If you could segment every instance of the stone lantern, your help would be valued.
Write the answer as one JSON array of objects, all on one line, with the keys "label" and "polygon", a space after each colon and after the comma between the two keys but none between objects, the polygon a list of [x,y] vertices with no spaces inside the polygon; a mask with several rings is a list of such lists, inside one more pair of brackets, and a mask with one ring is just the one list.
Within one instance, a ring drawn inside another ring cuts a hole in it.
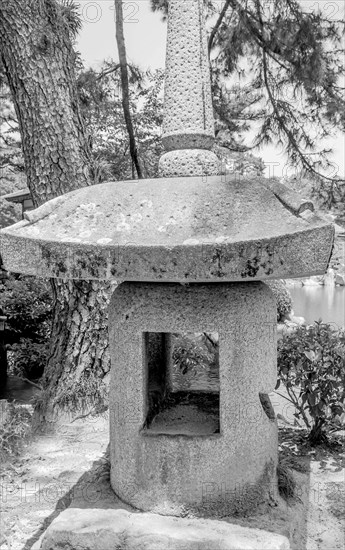
[{"label": "stone lantern", "polygon": [[[183,515],[187,512],[211,516],[243,512],[276,497],[277,427],[273,410],[267,394],[274,389],[276,380],[276,303],[264,280],[303,277],[326,273],[333,241],[333,226],[315,216],[312,203],[301,199],[282,185],[263,178],[240,178],[223,174],[213,149],[214,135],[210,80],[202,0],[169,0],[169,12],[163,141],[166,151],[160,159],[160,179],[114,182],[83,188],[52,200],[35,210],[24,215],[26,219],[1,231],[1,252],[5,266],[9,271],[63,279],[114,280],[120,283],[113,293],[109,311],[109,329],[112,368],[110,394],[111,486],[121,499],[139,509],[174,515]],[[218,334],[219,388],[215,395],[206,390],[190,392],[175,391],[172,381],[175,334]]]}]

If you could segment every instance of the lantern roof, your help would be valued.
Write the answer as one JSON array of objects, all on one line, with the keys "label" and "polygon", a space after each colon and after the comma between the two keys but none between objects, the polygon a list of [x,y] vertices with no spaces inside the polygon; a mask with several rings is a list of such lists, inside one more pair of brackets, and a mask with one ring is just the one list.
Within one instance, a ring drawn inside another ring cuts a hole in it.
[{"label": "lantern roof", "polygon": [[163,178],[105,183],[79,189],[52,200],[33,211],[24,213],[24,220],[1,231],[1,252],[5,266],[10,271],[42,276],[68,279],[197,282],[259,280],[279,278],[294,278],[322,274],[326,271],[332,248],[334,232],[333,225],[321,219],[314,213],[312,203],[303,199],[278,182],[256,177],[210,176],[206,178],[198,177]]}]

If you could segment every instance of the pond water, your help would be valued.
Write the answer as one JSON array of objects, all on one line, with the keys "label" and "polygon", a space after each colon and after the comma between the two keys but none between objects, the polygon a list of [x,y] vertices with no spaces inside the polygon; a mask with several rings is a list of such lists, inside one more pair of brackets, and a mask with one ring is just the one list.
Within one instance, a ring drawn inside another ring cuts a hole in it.
[{"label": "pond water", "polygon": [[323,322],[334,324],[334,326],[345,327],[345,287],[332,285],[324,286],[313,286],[293,287],[289,289],[293,302],[293,309],[296,316],[301,316],[305,318],[307,324],[311,324],[316,320],[322,319]]}]

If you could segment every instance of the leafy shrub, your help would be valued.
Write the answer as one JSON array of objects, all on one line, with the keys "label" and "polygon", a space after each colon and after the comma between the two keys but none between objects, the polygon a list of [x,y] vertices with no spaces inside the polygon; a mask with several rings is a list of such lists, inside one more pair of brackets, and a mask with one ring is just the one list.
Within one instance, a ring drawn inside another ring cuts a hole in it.
[{"label": "leafy shrub", "polygon": [[36,379],[41,376],[47,359],[48,347],[51,325],[52,297],[49,282],[45,280],[29,276],[19,276],[11,275],[0,284],[0,298],[2,311],[7,317],[5,332],[5,341],[9,350],[8,355],[9,370],[12,374],[21,375],[30,379]]},{"label": "leafy shrub", "polygon": [[285,335],[278,343],[278,380],[276,390],[282,382],[286,388],[289,399],[296,408],[295,417],[303,419],[305,424],[310,430],[309,439],[312,444],[317,444],[327,439],[325,429],[330,428],[340,428],[345,408],[344,404],[345,398],[345,330],[341,328],[335,330],[328,324],[320,320],[309,326],[300,326],[291,334]]},{"label": "leafy shrub", "polygon": [[6,326],[6,341],[10,344],[18,342],[22,338],[29,338],[35,340],[49,336],[52,305],[52,299],[49,282],[45,280],[30,276],[18,276],[10,275],[9,278],[4,280],[0,286],[0,291],[1,307],[7,317]]},{"label": "leafy shrub", "polygon": [[9,367],[12,374],[25,377],[31,380],[40,378],[42,375],[47,361],[49,349],[49,340],[37,342],[27,338],[21,338],[19,342],[9,347],[8,360]]},{"label": "leafy shrub", "polygon": [[292,299],[290,294],[283,281],[281,280],[267,281],[266,283],[272,291],[276,299],[277,307],[277,322],[283,322],[287,315],[291,313],[292,309]]}]

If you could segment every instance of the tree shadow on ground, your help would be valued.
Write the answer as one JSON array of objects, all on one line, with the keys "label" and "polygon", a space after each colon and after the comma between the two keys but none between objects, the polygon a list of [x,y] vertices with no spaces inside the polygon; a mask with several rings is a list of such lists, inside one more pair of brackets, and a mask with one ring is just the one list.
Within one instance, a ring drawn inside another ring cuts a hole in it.
[{"label": "tree shadow on ground", "polygon": [[[106,451],[101,458],[94,461],[90,469],[82,475],[74,485],[69,490],[64,493],[58,501],[54,510],[44,521],[34,535],[27,540],[23,550],[30,550],[58,515],[67,508],[94,508],[107,509],[111,508],[115,509],[119,508],[134,512],[134,509],[120,500],[115,494],[110,485],[110,474],[109,445]],[[63,481],[57,489],[62,493],[64,486]]]}]

